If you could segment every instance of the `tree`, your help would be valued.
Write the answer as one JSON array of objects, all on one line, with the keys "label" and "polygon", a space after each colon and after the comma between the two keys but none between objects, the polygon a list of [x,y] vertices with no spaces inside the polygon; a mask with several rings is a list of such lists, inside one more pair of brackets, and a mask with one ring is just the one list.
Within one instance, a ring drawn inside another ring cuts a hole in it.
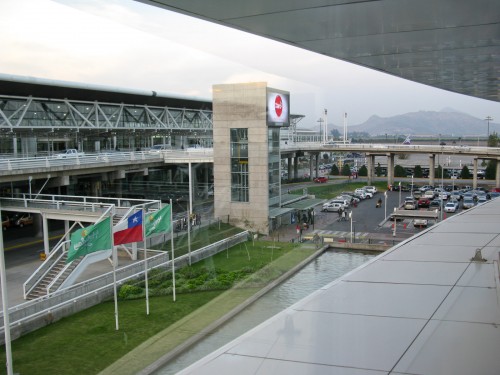
[{"label": "tree", "polygon": [[423,177],[423,173],[422,168],[420,165],[415,165],[414,170],[414,177],[417,178],[421,178]]},{"label": "tree", "polygon": [[490,134],[488,138],[487,145],[489,147],[498,147],[499,141],[498,135],[495,131],[494,133]]},{"label": "tree", "polygon": [[348,165],[347,163],[343,165],[342,170],[342,175],[345,176],[350,176],[351,174],[351,170],[349,164]]},{"label": "tree", "polygon": [[340,173],[340,172],[336,164],[333,164],[331,170],[330,174],[332,175],[336,175],[337,177]]},{"label": "tree", "polygon": [[436,178],[440,178],[442,177],[443,169],[441,165],[437,165],[439,166],[435,169],[435,176]]},{"label": "tree", "polygon": [[485,179],[487,179],[494,180],[496,177],[496,169],[497,161],[495,160],[490,160],[489,159],[488,164],[485,170]]},{"label": "tree", "polygon": [[382,170],[380,164],[381,163],[377,163],[376,171],[375,172],[377,177],[380,177],[382,174]]},{"label": "tree", "polygon": [[396,165],[394,168],[394,176],[397,177],[406,177],[406,172],[405,168],[404,168],[400,165]]},{"label": "tree", "polygon": [[461,172],[461,175],[460,175],[462,179],[471,179],[472,176],[471,175],[469,169],[466,165],[464,165]]},{"label": "tree", "polygon": [[360,167],[358,171],[358,175],[361,176],[367,176],[368,174],[368,170],[366,166],[364,165]]}]

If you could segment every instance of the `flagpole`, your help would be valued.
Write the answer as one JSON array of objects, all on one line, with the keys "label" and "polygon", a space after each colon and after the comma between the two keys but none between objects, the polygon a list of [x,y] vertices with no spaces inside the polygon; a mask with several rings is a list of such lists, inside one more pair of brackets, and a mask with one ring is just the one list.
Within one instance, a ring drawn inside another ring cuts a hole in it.
[{"label": "flagpole", "polygon": [[176,301],[175,280],[175,266],[174,262],[175,260],[174,249],[174,245],[173,224],[173,214],[172,203],[172,199],[170,199],[170,223],[171,247],[171,259],[172,267],[173,287],[173,299],[174,303]]},{"label": "flagpole", "polygon": [[6,281],[6,274],[4,254],[3,230],[0,230],[0,277],[3,309],[4,323],[5,349],[6,355],[6,360],[7,374],[12,375],[13,373],[12,353],[11,348],[10,323],[10,318],[8,308],[8,301]]},{"label": "flagpole", "polygon": [[145,273],[144,271],[145,277],[145,283],[146,303],[146,314],[149,315],[149,300],[148,279],[148,275],[147,254],[146,242],[145,227],[145,207],[144,207],[142,215],[142,222],[143,224],[142,229],[143,233],[144,253],[144,261]]},{"label": "flagpole", "polygon": [[113,226],[113,216],[112,214],[110,218],[111,234],[112,255],[113,259],[112,261],[113,265],[113,277],[114,293],[115,315],[115,330],[119,330],[119,326],[118,305],[117,293],[116,272],[116,266],[118,261],[117,258],[117,249],[114,245]]}]

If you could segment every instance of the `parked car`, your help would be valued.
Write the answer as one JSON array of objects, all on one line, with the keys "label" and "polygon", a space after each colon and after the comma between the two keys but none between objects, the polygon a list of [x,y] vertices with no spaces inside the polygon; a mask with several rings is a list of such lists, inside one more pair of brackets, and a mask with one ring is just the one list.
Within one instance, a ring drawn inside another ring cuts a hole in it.
[{"label": "parked car", "polygon": [[413,220],[413,223],[414,227],[427,227],[428,225],[428,220],[423,218],[417,218]]},{"label": "parked car", "polygon": [[344,208],[343,204],[336,202],[332,202],[334,203],[327,203],[322,206],[322,211],[325,212],[337,212],[341,209],[345,209]]},{"label": "parked car", "polygon": [[470,197],[465,197],[464,195],[463,204],[462,202],[462,207],[463,209],[467,209],[471,208],[475,206],[475,201],[474,199]]},{"label": "parked car", "polygon": [[453,190],[450,196],[450,199],[453,200],[459,201],[463,198],[462,197],[460,190],[455,190],[454,192]]},{"label": "parked car", "polygon": [[439,199],[435,199],[431,201],[429,205],[429,210],[441,210],[442,205],[443,207],[443,202]]},{"label": "parked car", "polygon": [[315,180],[312,180],[316,183],[324,183],[328,182],[328,178],[323,176],[324,177],[317,177],[313,179]]},{"label": "parked car", "polygon": [[487,194],[480,194],[479,196],[478,194],[477,200],[477,204],[484,203],[488,200]]},{"label": "parked car", "polygon": [[430,200],[434,199],[435,198],[435,194],[434,190],[428,190],[424,193],[423,197],[428,198]]},{"label": "parked car", "polygon": [[403,206],[405,210],[413,210],[417,209],[417,202],[411,197],[407,198],[405,198],[404,204]]},{"label": "parked car", "polygon": [[377,190],[375,186],[364,186],[363,189],[368,192],[372,193],[373,195],[377,193]]},{"label": "parked car", "polygon": [[425,192],[429,190],[433,190],[434,188],[434,186],[430,185],[425,185],[421,187],[418,189],[422,192]]},{"label": "parked car", "polygon": [[33,223],[33,216],[29,214],[26,214],[22,216],[15,222],[16,226],[23,227],[26,225],[32,225]]},{"label": "parked car", "polygon": [[2,214],[2,229],[5,230],[10,227],[10,223],[11,224],[8,216],[4,214]]},{"label": "parked car", "polygon": [[447,202],[444,208],[444,211],[449,213],[453,213],[457,211],[459,206],[458,203],[458,201],[452,200]]},{"label": "parked car", "polygon": [[366,198],[372,198],[374,194],[368,191],[363,188],[357,188],[359,189],[355,189],[355,193],[358,194],[364,194]]},{"label": "parked car", "polygon": [[421,197],[418,201],[417,203],[418,207],[426,208],[429,207],[431,200],[429,198],[425,197]]}]

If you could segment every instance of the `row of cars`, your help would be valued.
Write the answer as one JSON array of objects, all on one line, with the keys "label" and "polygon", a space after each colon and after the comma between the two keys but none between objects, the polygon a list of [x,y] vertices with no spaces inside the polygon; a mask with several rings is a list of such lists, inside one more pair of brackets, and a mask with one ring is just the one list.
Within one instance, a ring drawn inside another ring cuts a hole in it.
[{"label": "row of cars", "polygon": [[339,212],[343,211],[347,209],[352,205],[356,205],[363,200],[372,198],[377,192],[376,186],[365,186],[365,187],[357,189],[353,192],[345,192],[324,204],[323,203],[322,212]]},{"label": "row of cars", "polygon": [[23,227],[27,225],[32,225],[33,223],[33,217],[31,214],[25,213],[17,213],[10,216],[4,213],[2,213],[2,229],[5,230],[8,228],[16,226],[19,227]]}]

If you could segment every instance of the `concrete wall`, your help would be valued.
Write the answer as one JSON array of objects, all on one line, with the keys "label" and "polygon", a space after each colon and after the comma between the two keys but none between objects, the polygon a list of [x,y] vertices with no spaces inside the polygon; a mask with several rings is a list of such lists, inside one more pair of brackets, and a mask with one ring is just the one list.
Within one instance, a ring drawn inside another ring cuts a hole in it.
[{"label": "concrete wall", "polygon": [[[213,85],[213,127],[214,149],[214,203],[215,217],[228,217],[231,224],[249,230],[267,234],[268,230],[269,194],[268,169],[268,156],[266,112],[266,101],[267,83],[261,82],[257,83],[231,84]],[[249,202],[231,202],[230,133],[231,128],[248,128],[249,164]]]}]

